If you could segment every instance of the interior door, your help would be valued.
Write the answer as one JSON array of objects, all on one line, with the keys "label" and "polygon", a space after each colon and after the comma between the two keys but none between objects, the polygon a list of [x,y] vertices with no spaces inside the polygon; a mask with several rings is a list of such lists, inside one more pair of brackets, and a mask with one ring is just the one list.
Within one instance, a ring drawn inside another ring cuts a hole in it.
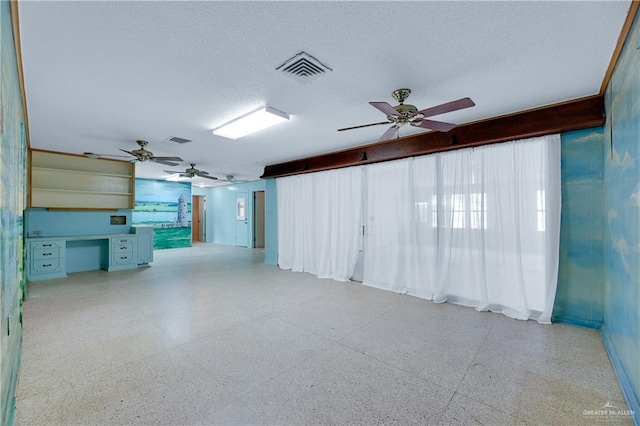
[{"label": "interior door", "polygon": [[198,231],[199,227],[200,219],[199,213],[200,197],[198,196],[192,196],[192,224],[191,222],[192,229],[192,241],[199,241]]},{"label": "interior door", "polygon": [[200,241],[205,242],[206,240],[206,196],[198,196],[200,197],[198,209],[199,222],[198,233],[198,237]]},{"label": "interior door", "polygon": [[249,236],[248,213],[248,192],[238,192],[236,196],[236,246],[245,247],[249,247]]},{"label": "interior door", "polygon": [[254,212],[253,216],[254,228],[254,241],[253,248],[265,248],[265,191],[255,191],[254,194],[254,201],[253,208]]}]

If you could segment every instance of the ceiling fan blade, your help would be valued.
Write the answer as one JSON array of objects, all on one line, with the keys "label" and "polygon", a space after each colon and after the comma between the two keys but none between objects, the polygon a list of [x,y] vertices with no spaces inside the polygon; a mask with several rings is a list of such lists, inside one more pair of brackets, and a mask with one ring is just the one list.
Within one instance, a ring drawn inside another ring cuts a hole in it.
[{"label": "ceiling fan blade", "polygon": [[411,125],[415,127],[418,127],[430,129],[442,132],[447,132],[451,130],[457,126],[454,124],[444,122],[425,119],[421,120],[416,122],[412,122]]},{"label": "ceiling fan blade", "polygon": [[368,124],[351,127],[338,129],[338,131],[342,131],[355,129],[373,126],[382,125],[386,125],[390,124],[389,121],[384,121],[386,122],[381,122]]},{"label": "ceiling fan blade", "polygon": [[185,172],[173,170],[163,170],[164,172],[172,174],[180,173],[184,173]]},{"label": "ceiling fan blade", "polygon": [[177,166],[179,163],[174,162],[170,161],[162,160],[157,157],[154,157],[150,158],[150,162],[151,161],[162,164],[172,166]]},{"label": "ceiling fan blade", "polygon": [[218,180],[218,178],[213,176],[203,175],[199,175],[201,174],[197,175],[200,177],[209,179],[214,180]]},{"label": "ceiling fan blade", "polygon": [[470,98],[466,97],[461,99],[449,102],[436,106],[418,111],[416,114],[421,114],[425,117],[433,116],[462,109],[470,107],[475,106],[475,104]]},{"label": "ceiling fan blade", "polygon": [[122,149],[119,149],[122,151],[134,157],[139,158],[137,157],[139,156],[134,153],[133,152]]},{"label": "ceiling fan blade", "polygon": [[394,109],[391,105],[386,102],[369,102],[370,106],[371,105],[382,112],[386,115],[389,116],[393,115],[394,116],[399,116],[400,114],[399,112]]},{"label": "ceiling fan blade", "polygon": [[209,172],[201,170],[199,170],[195,173],[200,176],[205,175],[209,175]]},{"label": "ceiling fan blade", "polygon": [[399,129],[398,125],[393,125],[385,132],[379,140],[380,141],[391,139],[396,135]]},{"label": "ceiling fan blade", "polygon": [[152,159],[164,161],[173,161],[182,162],[183,160],[179,157],[163,157],[153,156]]}]

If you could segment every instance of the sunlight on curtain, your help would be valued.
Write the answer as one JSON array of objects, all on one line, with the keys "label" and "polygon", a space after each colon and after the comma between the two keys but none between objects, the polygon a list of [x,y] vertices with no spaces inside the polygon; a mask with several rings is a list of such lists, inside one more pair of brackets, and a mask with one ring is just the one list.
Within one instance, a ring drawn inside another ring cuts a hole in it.
[{"label": "sunlight on curtain", "polygon": [[542,323],[550,323],[557,281],[560,216],[560,135],[549,136],[375,164],[277,179],[279,264],[281,268],[310,273],[343,281],[353,277],[361,239],[361,224],[365,224],[363,284],[441,302],[445,301],[497,312],[519,319],[534,319]]},{"label": "sunlight on curtain", "polygon": [[443,302],[447,301],[474,307],[479,310],[492,310],[519,319],[533,319],[549,324],[557,281],[560,212],[560,136],[545,137],[493,145],[480,148],[459,150],[423,157],[367,166],[366,235],[364,246],[364,284]]},{"label": "sunlight on curtain", "polygon": [[278,221],[278,241],[279,253],[278,263],[281,268],[295,271],[312,273],[322,278],[330,278],[340,281],[346,281],[351,278],[356,262],[361,235],[360,230],[362,210],[362,168],[354,167],[318,173],[299,175],[277,179]]}]

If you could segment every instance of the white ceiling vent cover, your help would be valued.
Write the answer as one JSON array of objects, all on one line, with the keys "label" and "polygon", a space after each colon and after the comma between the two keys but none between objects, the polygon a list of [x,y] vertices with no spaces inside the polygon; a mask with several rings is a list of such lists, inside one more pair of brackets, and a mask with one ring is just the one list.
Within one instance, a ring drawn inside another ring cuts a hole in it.
[{"label": "white ceiling vent cover", "polygon": [[311,55],[303,51],[300,52],[276,68],[276,70],[288,75],[299,81],[304,83],[309,82],[326,73],[332,71],[332,69],[322,63]]},{"label": "white ceiling vent cover", "polygon": [[176,143],[181,144],[192,142],[192,140],[182,138],[173,136],[165,140]]}]

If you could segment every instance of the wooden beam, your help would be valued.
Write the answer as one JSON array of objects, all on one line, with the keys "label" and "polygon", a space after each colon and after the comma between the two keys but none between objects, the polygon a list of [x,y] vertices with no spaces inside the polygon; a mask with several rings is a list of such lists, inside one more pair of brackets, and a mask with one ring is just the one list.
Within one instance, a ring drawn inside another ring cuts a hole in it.
[{"label": "wooden beam", "polygon": [[610,79],[617,63],[617,61],[627,38],[631,27],[639,8],[640,4],[640,0],[633,0],[622,28],[613,54],[603,80],[599,93],[603,95],[608,85]]},{"label": "wooden beam", "polygon": [[19,19],[18,2],[15,0],[10,0],[10,7],[12,18],[12,24],[14,43],[20,88],[22,101],[24,120],[24,125],[26,146],[30,147],[30,138],[28,114],[26,94],[24,78],[22,56],[20,38]]},{"label": "wooden beam", "polygon": [[458,126],[449,132],[428,132],[359,147],[266,166],[262,178],[271,178],[373,163],[458,149],[564,132],[603,125],[605,121],[603,96],[599,95],[580,99]]}]

